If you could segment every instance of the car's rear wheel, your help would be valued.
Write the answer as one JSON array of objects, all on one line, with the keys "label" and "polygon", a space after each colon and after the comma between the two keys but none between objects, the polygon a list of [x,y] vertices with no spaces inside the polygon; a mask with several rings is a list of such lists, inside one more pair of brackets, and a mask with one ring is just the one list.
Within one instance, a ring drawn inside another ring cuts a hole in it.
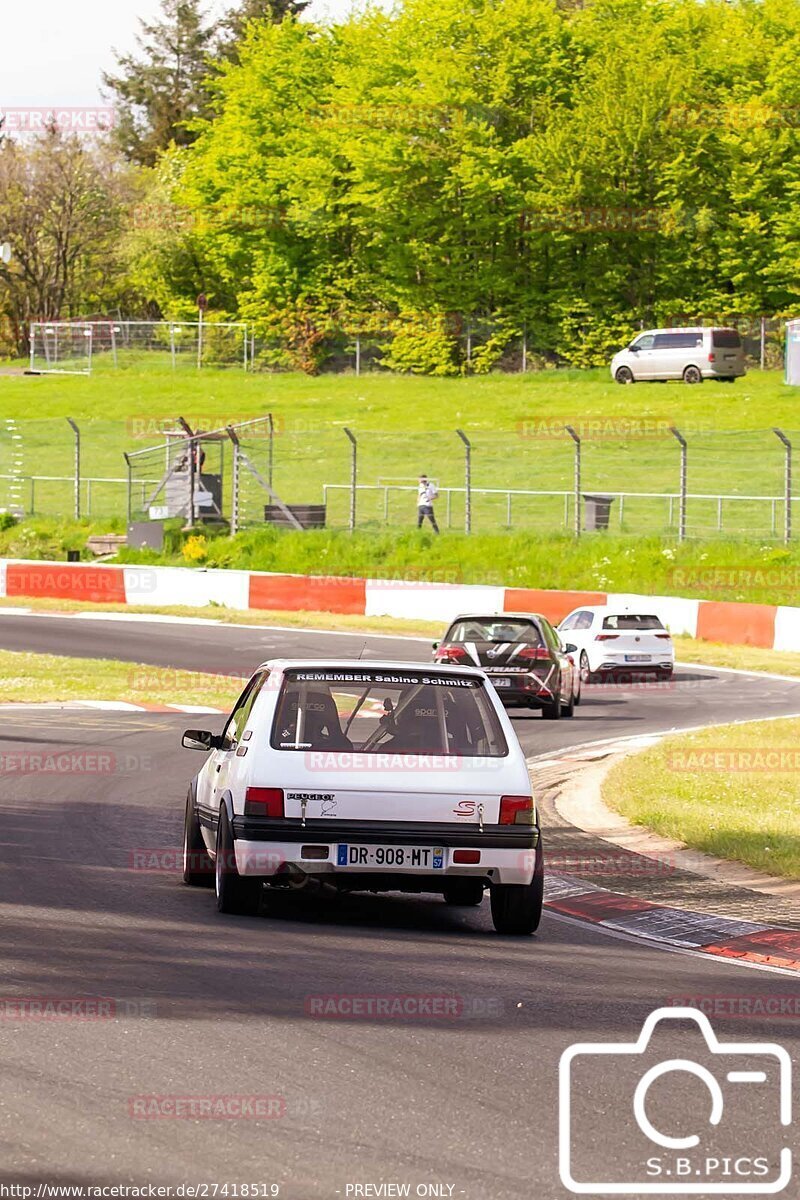
[{"label": "car's rear wheel", "polygon": [[247,915],[255,915],[259,907],[262,890],[262,881],[257,877],[240,876],[236,865],[234,843],[226,808],[222,805],[220,811],[216,842],[216,857],[214,870],[215,890],[218,911],[228,914]]},{"label": "car's rear wheel", "polygon": [[575,705],[574,693],[572,689],[572,685],[570,685],[570,691],[569,702],[565,704],[562,700],[561,716],[565,718],[570,718],[574,717]]},{"label": "car's rear wheel", "polygon": [[454,906],[477,906],[482,902],[484,893],[483,883],[479,880],[465,879],[455,879],[444,885],[443,894],[445,903]]},{"label": "car's rear wheel", "polygon": [[579,669],[575,674],[574,684],[576,685],[576,689],[573,694],[573,701],[575,706],[580,705],[582,698],[582,677]]},{"label": "car's rear wheel", "polygon": [[557,696],[552,703],[542,705],[542,717],[547,720],[559,720],[562,714],[562,705],[560,696]]},{"label": "car's rear wheel", "polygon": [[688,384],[695,384],[703,382],[703,377],[699,368],[695,366],[687,366],[683,373],[683,381]]},{"label": "car's rear wheel", "polygon": [[581,679],[583,683],[589,683],[591,680],[591,671],[588,657],[585,651],[582,651],[580,657],[580,664],[579,662]]},{"label": "car's rear wheel", "polygon": [[494,927],[499,934],[522,936],[529,935],[535,932],[540,924],[543,906],[544,879],[541,851],[537,854],[537,870],[531,883],[527,885],[509,885],[495,884],[490,887],[491,910]]},{"label": "car's rear wheel", "polygon": [[632,372],[628,366],[620,366],[615,373],[615,379],[618,384],[629,385],[634,383],[634,378]]},{"label": "car's rear wheel", "polygon": [[183,851],[183,882],[189,886],[202,887],[211,887],[214,883],[214,865],[208,853],[203,838],[191,790],[187,797],[185,813]]}]

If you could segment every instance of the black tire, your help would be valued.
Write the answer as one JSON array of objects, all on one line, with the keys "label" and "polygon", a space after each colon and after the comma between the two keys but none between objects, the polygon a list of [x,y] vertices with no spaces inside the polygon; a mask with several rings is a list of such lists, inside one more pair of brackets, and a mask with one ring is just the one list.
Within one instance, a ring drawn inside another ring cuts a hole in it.
[{"label": "black tire", "polygon": [[262,890],[261,878],[240,876],[236,866],[233,839],[225,805],[220,810],[216,842],[216,857],[214,874],[217,908],[220,913],[243,915],[254,915],[258,912]]},{"label": "black tire", "polygon": [[683,381],[688,384],[697,384],[703,382],[703,377],[699,368],[695,366],[691,365],[686,367],[683,373]]},{"label": "black tire", "polygon": [[577,691],[573,693],[573,702],[575,706],[579,706],[581,704],[582,696],[582,680],[580,671],[576,672]]},{"label": "black tire", "polygon": [[592,674],[590,670],[588,657],[585,651],[582,651],[580,656],[579,665],[582,683],[590,683],[592,679]]},{"label": "black tire", "polygon": [[664,679],[670,679],[673,674],[673,667],[660,669],[657,673],[659,678]]},{"label": "black tire", "polygon": [[532,934],[538,929],[541,919],[543,905],[544,877],[541,848],[537,854],[537,867],[532,882],[527,885],[505,885],[497,884],[490,887],[490,895],[492,918],[496,932],[503,935],[524,936]]},{"label": "black tire", "polygon": [[444,886],[443,897],[446,904],[453,906],[473,907],[481,904],[484,896],[484,887],[482,881],[465,878],[463,879],[454,879]]},{"label": "black tire", "polygon": [[618,384],[625,385],[630,385],[635,382],[633,374],[631,370],[628,366],[620,366],[615,373],[615,380]]},{"label": "black tire", "polygon": [[569,719],[574,717],[575,705],[574,693],[571,683],[569,702],[565,704],[562,700],[561,713],[561,717]]},{"label": "black tire", "polygon": [[208,853],[203,839],[200,825],[194,803],[193,795],[190,789],[187,799],[185,811],[183,851],[183,882],[189,886],[211,888],[214,884],[214,865]]},{"label": "black tire", "polygon": [[559,720],[562,715],[562,702],[559,694],[552,703],[543,705],[542,710],[542,718],[548,720]]}]

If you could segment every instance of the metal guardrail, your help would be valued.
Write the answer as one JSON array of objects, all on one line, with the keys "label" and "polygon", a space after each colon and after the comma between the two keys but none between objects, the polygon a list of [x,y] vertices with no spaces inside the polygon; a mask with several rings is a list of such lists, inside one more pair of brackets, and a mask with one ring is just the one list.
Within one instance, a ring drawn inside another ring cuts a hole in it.
[{"label": "metal guardrail", "polygon": [[[564,528],[571,526],[570,512],[575,493],[571,490],[554,490],[499,488],[479,488],[471,487],[468,492],[473,498],[477,496],[504,496],[506,500],[506,527],[512,528],[512,501],[514,497],[564,498]],[[702,493],[686,492],[684,500],[711,501],[716,503],[717,511],[716,527],[719,532],[724,530],[723,502],[761,502],[771,504],[771,533],[778,535],[778,506],[786,503],[786,496]],[[603,495],[619,500],[617,518],[619,526],[623,527],[626,499],[660,499],[668,502],[668,527],[675,525],[675,508],[681,504],[681,492],[658,492],[622,491],[602,488]],[[383,492],[383,513],[385,523],[389,522],[389,495],[393,492],[417,493],[416,485],[390,484],[357,484],[357,491]],[[445,501],[445,525],[452,528],[452,495],[467,495],[467,487],[440,487],[439,494]],[[328,491],[352,491],[352,484],[324,483],[323,488],[324,503],[328,505]],[[800,497],[792,497],[792,503],[796,503]]]},{"label": "metal guardrail", "polygon": [[[36,483],[64,483],[74,487],[76,482],[75,475],[62,476],[9,474],[0,474],[0,480],[24,483],[28,491],[28,504],[26,510],[27,515],[36,515]],[[90,516],[92,505],[92,484],[118,484],[128,488],[128,478],[108,477],[91,477],[83,476],[80,480],[81,486],[85,485],[85,500],[84,515]],[[141,479],[135,482],[141,485],[143,499],[145,492],[145,486],[158,481]]]}]

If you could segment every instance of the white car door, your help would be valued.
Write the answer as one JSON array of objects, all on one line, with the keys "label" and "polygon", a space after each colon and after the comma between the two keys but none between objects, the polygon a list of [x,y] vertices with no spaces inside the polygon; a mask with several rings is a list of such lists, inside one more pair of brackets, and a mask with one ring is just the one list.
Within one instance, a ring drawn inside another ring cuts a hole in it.
[{"label": "white car door", "polygon": [[246,753],[246,745],[242,744],[242,737],[253,705],[268,676],[268,671],[258,673],[251,679],[234,707],[223,732],[223,746],[218,750],[213,752],[214,760],[211,766],[213,772],[211,778],[212,792],[210,801],[214,814],[218,811],[224,795],[234,782],[239,759]]}]

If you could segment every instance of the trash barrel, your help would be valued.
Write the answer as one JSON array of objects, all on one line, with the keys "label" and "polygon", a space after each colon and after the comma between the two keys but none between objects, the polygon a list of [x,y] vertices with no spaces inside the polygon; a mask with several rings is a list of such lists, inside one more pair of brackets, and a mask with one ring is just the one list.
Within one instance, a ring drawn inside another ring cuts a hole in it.
[{"label": "trash barrel", "polygon": [[616,497],[611,496],[591,494],[584,494],[584,527],[586,531],[607,530],[609,526],[611,505]]}]

